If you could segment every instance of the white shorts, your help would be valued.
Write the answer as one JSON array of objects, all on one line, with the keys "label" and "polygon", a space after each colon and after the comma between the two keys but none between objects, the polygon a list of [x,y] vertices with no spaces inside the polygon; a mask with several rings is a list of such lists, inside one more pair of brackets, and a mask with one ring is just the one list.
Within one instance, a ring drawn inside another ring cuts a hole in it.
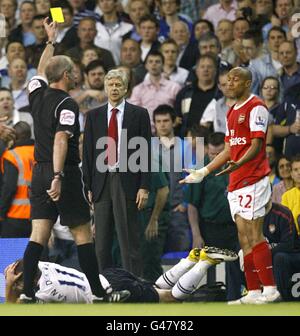
[{"label": "white shorts", "polygon": [[248,220],[253,220],[262,217],[267,213],[265,208],[271,197],[271,187],[268,175],[254,184],[240,189],[229,192],[227,197],[229,202],[230,207],[231,215],[235,222],[235,215],[237,214],[244,218]]}]

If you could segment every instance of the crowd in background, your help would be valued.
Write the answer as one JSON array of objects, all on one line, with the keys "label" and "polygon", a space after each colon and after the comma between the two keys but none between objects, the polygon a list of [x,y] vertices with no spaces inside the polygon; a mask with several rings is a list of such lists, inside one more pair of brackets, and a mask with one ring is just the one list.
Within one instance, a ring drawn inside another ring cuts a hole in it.
[{"label": "crowd in background", "polygon": [[[104,75],[114,67],[126,72],[129,79],[127,101],[148,109],[153,136],[159,136],[163,150],[175,157],[184,153],[174,153],[178,139],[189,136],[193,149],[197,137],[204,138],[205,161],[212,160],[224,147],[224,134],[226,130],[226,112],[235,102],[227,96],[227,72],[235,66],[250,68],[252,75],[252,93],[261,97],[269,111],[269,125],[267,137],[267,154],[271,168],[270,181],[273,186],[273,202],[289,207],[293,219],[289,231],[275,221],[266,223],[266,236],[273,242],[274,253],[299,254],[300,214],[300,91],[300,25],[293,14],[300,13],[300,4],[295,0],[181,0],[78,0],[60,1],[38,0],[32,1],[0,0],[0,12],[5,18],[6,37],[0,37],[0,122],[15,129],[16,138],[14,142],[1,140],[1,192],[0,203],[1,237],[30,237],[30,204],[20,204],[25,196],[15,196],[20,190],[22,173],[14,153],[30,153],[28,167],[24,167],[23,181],[30,181],[30,165],[33,161],[34,127],[28,104],[27,82],[34,75],[47,41],[43,21],[49,14],[50,7],[62,7],[65,22],[58,25],[59,30],[55,46],[55,54],[64,54],[72,58],[76,67],[76,86],[70,93],[80,106],[80,123],[82,133],[88,111],[108,103],[104,87]],[[168,251],[186,251],[193,247],[201,247],[206,244],[238,250],[237,231],[231,217],[226,196],[228,176],[208,176],[203,183],[184,187],[178,183],[183,177],[171,161],[170,171],[162,174],[152,186],[147,207],[141,213],[141,231],[144,277],[154,282],[162,272],[161,256]],[[57,223],[49,254],[70,266],[76,266],[73,246],[67,231]],[[158,229],[154,237],[150,237],[146,227],[151,224],[151,213],[159,202],[163,204],[159,212]],[[117,240],[112,252],[116,266],[120,264]],[[272,215],[287,217],[286,210],[275,210]]]}]

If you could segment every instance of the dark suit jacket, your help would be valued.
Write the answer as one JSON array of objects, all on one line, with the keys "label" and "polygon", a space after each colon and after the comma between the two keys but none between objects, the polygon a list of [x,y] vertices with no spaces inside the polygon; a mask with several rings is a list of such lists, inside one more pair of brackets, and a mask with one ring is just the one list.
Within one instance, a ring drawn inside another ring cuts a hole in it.
[{"label": "dark suit jacket", "polygon": [[198,47],[196,42],[190,42],[185,49],[182,57],[179,63],[179,66],[184,68],[188,70],[191,70],[194,65],[195,65],[199,57],[199,52]]},{"label": "dark suit jacket", "polygon": [[[98,201],[104,186],[107,172],[99,172],[96,167],[96,161],[102,153],[101,159],[105,156],[105,149],[96,149],[97,139],[108,136],[108,127],[107,114],[108,104],[105,105],[88,112],[85,126],[83,148],[83,171],[84,179],[87,189],[92,191],[94,202]],[[134,137],[140,136],[146,140],[148,147],[148,155],[147,172],[132,172],[128,170],[125,172],[120,172],[122,186],[128,199],[135,199],[138,189],[142,188],[149,190],[150,184],[150,177],[151,155],[150,151],[151,145],[151,132],[150,119],[147,110],[138,106],[125,102],[122,130],[127,130],[127,147],[130,140]],[[120,166],[124,163],[128,167],[128,160],[135,151],[135,149],[128,149],[127,154],[120,150]]]}]

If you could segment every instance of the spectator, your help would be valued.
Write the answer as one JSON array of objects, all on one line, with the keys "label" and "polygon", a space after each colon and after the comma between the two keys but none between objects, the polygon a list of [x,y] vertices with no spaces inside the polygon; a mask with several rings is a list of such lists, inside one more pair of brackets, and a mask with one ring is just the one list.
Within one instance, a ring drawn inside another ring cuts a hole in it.
[{"label": "spectator", "polygon": [[190,19],[189,19],[185,16],[184,16],[179,13],[181,2],[181,0],[158,0],[159,2],[162,17],[160,21],[160,26],[159,39],[162,43],[164,39],[166,39],[173,36],[169,36],[171,27],[172,27],[175,22],[180,21],[184,22],[187,26],[189,31],[189,35],[193,37],[193,25]]},{"label": "spectator", "polygon": [[140,46],[138,42],[132,39],[125,39],[122,43],[120,56],[121,64],[122,66],[126,66],[130,68],[133,72],[133,76],[135,85],[140,84],[143,80],[147,72],[144,66],[141,61],[141,50]]},{"label": "spectator", "polygon": [[[2,81],[1,79],[2,86],[7,87],[9,87],[10,83],[10,79],[8,75],[8,72],[9,64],[11,64],[13,60],[19,58],[23,60],[27,63],[24,46],[19,42],[9,42],[6,46],[6,51],[7,63],[5,64],[5,68],[1,69],[0,71],[2,75]],[[27,67],[27,80],[28,80],[33,76],[36,74],[36,69],[34,68],[29,64],[25,67]]]},{"label": "spectator", "polygon": [[160,47],[160,44],[157,39],[159,30],[159,24],[155,17],[151,15],[147,15],[147,16],[141,18],[139,24],[139,30],[141,37],[140,43],[141,53],[141,58],[143,62],[144,62],[146,58],[149,53],[158,51]]},{"label": "spectator", "polygon": [[159,138],[159,144],[162,148],[162,171],[167,173],[168,177],[170,211],[169,212],[169,222],[165,239],[166,239],[164,247],[165,251],[185,251],[190,249],[190,233],[186,205],[184,201],[184,188],[179,183],[183,176],[181,169],[177,169],[183,166],[183,155],[184,147],[182,141],[174,135],[174,128],[176,116],[173,108],[168,105],[160,105],[154,110],[153,115],[154,123],[156,130],[156,134]]},{"label": "spectator", "polygon": [[172,81],[177,83],[182,86],[184,85],[189,73],[188,72],[187,70],[181,67],[177,66],[176,65],[177,58],[179,53],[179,49],[175,41],[170,39],[165,41],[164,41],[161,46],[160,50],[164,58],[164,60],[163,73],[166,78]]},{"label": "spectator", "polygon": [[0,5],[0,12],[3,14],[9,25],[9,27],[14,28],[16,27],[16,13],[18,5],[18,4],[17,0],[1,0]]},{"label": "spectator", "polygon": [[35,43],[35,37],[32,31],[32,20],[36,13],[36,11],[34,3],[26,0],[21,3],[20,8],[20,23],[16,28],[11,31],[9,37],[8,35],[8,40],[12,42],[21,42],[25,47],[31,44]]},{"label": "spectator", "polygon": [[291,161],[291,175],[294,183],[294,187],[291,189],[285,192],[282,196],[282,204],[290,209],[293,215],[294,221],[297,230],[298,236],[300,233],[300,195],[299,191],[300,183],[300,156],[296,155]]},{"label": "spectator", "polygon": [[85,68],[86,68],[90,62],[97,60],[99,60],[99,56],[97,52],[97,48],[93,47],[89,47],[91,48],[87,48],[82,52],[81,63]]},{"label": "spectator", "polygon": [[145,78],[143,82],[138,85],[134,87],[131,97],[129,101],[133,104],[143,107],[147,109],[149,114],[152,126],[152,131],[155,132],[153,121],[153,112],[156,107],[162,104],[168,104],[174,107],[176,96],[180,89],[180,85],[176,83],[166,79],[162,76],[164,61],[162,54],[158,52],[148,53],[148,55],[145,62],[145,66],[149,74],[149,78]]},{"label": "spectator", "polygon": [[103,14],[100,19],[100,22],[96,23],[97,34],[95,40],[95,45],[110,50],[114,58],[115,63],[118,65],[120,62],[120,51],[122,39],[133,28],[132,24],[126,23],[122,19],[118,14],[117,9],[117,0],[99,0],[99,5],[101,9]]},{"label": "spectator", "polygon": [[82,52],[87,48],[94,47],[96,48],[100,59],[103,63],[107,69],[112,69],[115,65],[111,52],[106,49],[101,48],[95,46],[94,41],[97,34],[96,23],[94,19],[88,17],[82,19],[79,23],[77,30],[78,37],[80,41],[78,45],[68,50],[66,53],[69,56],[73,59],[79,60],[82,56]]},{"label": "spectator", "polygon": [[31,134],[33,135],[33,120],[30,114],[26,112],[22,112],[18,111],[15,107],[13,96],[10,90],[5,88],[0,88],[0,118],[8,118],[5,122],[6,125],[11,126],[15,125],[16,124],[20,121],[26,122],[30,126],[31,130]]},{"label": "spectator", "polygon": [[132,30],[128,33],[126,37],[130,38],[139,42],[140,42],[141,38],[139,31],[139,27],[140,19],[145,16],[150,14],[149,9],[145,0],[130,0],[128,6],[128,13],[131,20],[134,26],[133,26]]},{"label": "spectator", "polygon": [[56,39],[57,43],[55,47],[55,54],[64,54],[68,50],[74,47],[79,43],[79,39],[77,33],[77,27],[74,26],[73,23],[74,12],[72,7],[67,0],[60,0],[59,5],[62,9],[63,14],[64,18],[64,22],[58,24],[58,35]]},{"label": "spectator", "polygon": [[34,2],[36,10],[36,14],[39,15],[47,16],[49,13],[51,5],[49,0],[34,0]]},{"label": "spectator", "polygon": [[291,176],[291,163],[289,159],[285,156],[283,155],[277,160],[276,167],[276,174],[281,180],[280,182],[276,184],[273,188],[272,196],[272,200],[273,202],[281,204],[282,200],[282,195],[287,191],[293,188],[294,184],[293,180]]},{"label": "spectator", "polygon": [[219,21],[216,31],[216,34],[220,42],[221,46],[220,56],[222,60],[229,63],[230,64],[235,64],[236,60],[236,53],[235,55],[233,48],[232,50],[233,36],[233,22],[227,19],[223,19]]},{"label": "spectator", "polygon": [[282,28],[278,27],[272,27],[268,34],[268,53],[265,55],[251,62],[250,70],[257,73],[259,77],[259,82],[261,82],[264,78],[269,76],[273,76],[278,77],[278,71],[281,67],[279,60],[279,55],[278,53],[280,45],[286,40],[286,35]]},{"label": "spectator", "polygon": [[212,5],[208,7],[203,17],[203,18],[208,20],[213,23],[213,24],[216,30],[218,25],[218,24],[221,19],[229,19],[230,21],[234,21],[236,17],[236,8],[237,10],[236,2],[232,0],[219,0],[219,4]]},{"label": "spectator", "polygon": [[285,96],[285,93],[289,91],[290,88],[291,92],[296,84],[300,84],[300,65],[297,61],[297,49],[295,43],[290,41],[284,41],[279,47],[278,53],[278,57],[280,62],[282,66],[280,79],[283,87],[283,96]]},{"label": "spectator", "polygon": [[31,130],[29,125],[25,122],[19,121],[14,127],[16,134],[16,141],[12,149],[5,151],[1,159],[1,172],[3,175],[3,182],[1,190],[0,205],[0,219],[2,227],[1,238],[28,238],[31,233],[30,211],[29,192],[29,187],[31,183],[34,158],[33,154],[34,148],[34,144],[31,138]]},{"label": "spectator", "polygon": [[[188,213],[189,221],[191,226],[193,238],[193,247],[201,248],[202,246],[207,245],[231,249],[235,249],[238,241],[236,227],[232,219],[228,202],[226,196],[226,191],[228,184],[228,175],[217,177],[213,174],[207,176],[201,184],[197,184],[189,185],[187,191]],[[213,133],[208,138],[208,154],[205,158],[204,164],[206,164],[213,160],[224,148],[224,133]]]},{"label": "spectator", "polygon": [[200,121],[201,125],[205,126],[211,130],[213,127],[214,132],[219,132],[226,133],[226,114],[230,107],[234,105],[235,100],[229,97],[228,90],[227,75],[230,70],[223,70],[218,77],[218,87],[224,96],[218,99],[213,98],[206,108]]},{"label": "spectator", "polygon": [[93,11],[86,8],[85,4],[86,0],[68,0],[73,10],[74,15],[73,20],[73,24],[76,28],[82,20],[88,17],[94,19],[95,21],[99,21],[100,20],[100,16],[96,13]]},{"label": "spectator", "polygon": [[240,53],[241,55],[243,51],[242,44],[242,39],[246,31],[250,30],[250,23],[246,18],[240,17],[233,22],[233,41],[232,46],[235,53],[237,57],[236,61],[235,66],[239,65],[239,60],[238,60]]},{"label": "spectator", "polygon": [[177,59],[177,65],[186,69],[189,70],[195,65],[199,55],[199,53],[196,42],[190,41],[190,34],[188,26],[185,22],[181,21],[176,21],[171,27],[170,33],[170,37],[175,41],[179,48],[179,53]]},{"label": "spectator", "polygon": [[209,33],[214,33],[214,28],[211,22],[207,20],[203,19],[198,19],[194,24],[194,35],[196,40],[199,41],[199,40],[202,35],[211,32]]},{"label": "spectator", "polygon": [[188,128],[189,128],[196,124],[199,124],[205,109],[211,101],[214,98],[218,97],[218,89],[216,81],[217,64],[214,56],[207,54],[200,57],[196,66],[196,76],[197,80],[191,84],[186,85],[178,94],[176,98],[175,110],[178,117],[182,118],[181,135],[184,136]]},{"label": "spectator", "polygon": [[271,18],[271,22],[265,25],[262,30],[264,40],[266,40],[270,30],[274,27],[281,27],[286,33],[288,30],[288,23],[291,12],[294,6],[294,1],[292,0],[276,0],[275,3],[275,12]]},{"label": "spectator", "polygon": [[26,48],[27,59],[29,64],[30,64],[35,68],[37,68],[39,61],[40,58],[43,51],[46,46],[47,35],[45,30],[44,28],[43,21],[45,17],[41,15],[37,15],[33,17],[32,24],[32,31],[35,37],[35,43],[34,43],[30,45]]}]

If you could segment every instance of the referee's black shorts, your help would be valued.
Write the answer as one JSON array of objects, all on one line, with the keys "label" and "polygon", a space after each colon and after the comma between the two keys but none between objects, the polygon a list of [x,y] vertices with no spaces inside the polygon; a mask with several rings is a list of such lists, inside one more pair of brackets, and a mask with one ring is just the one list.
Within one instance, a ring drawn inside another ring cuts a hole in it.
[{"label": "referee's black shorts", "polygon": [[33,169],[30,200],[31,204],[31,219],[48,219],[55,222],[60,215],[60,224],[65,226],[72,227],[88,223],[90,220],[90,211],[88,202],[85,193],[81,169],[76,166],[65,166],[64,171],[65,175],[62,181],[62,187],[60,199],[56,202],[52,201],[47,192],[50,188],[53,177],[53,163],[37,163]]},{"label": "referee's black shorts", "polygon": [[135,276],[135,275],[121,268],[109,268],[102,271],[101,273],[108,281],[112,285],[113,290],[118,291],[125,290],[129,290],[131,294],[129,298],[126,302],[130,303],[152,303],[159,302],[159,296],[157,292],[151,283]]}]

